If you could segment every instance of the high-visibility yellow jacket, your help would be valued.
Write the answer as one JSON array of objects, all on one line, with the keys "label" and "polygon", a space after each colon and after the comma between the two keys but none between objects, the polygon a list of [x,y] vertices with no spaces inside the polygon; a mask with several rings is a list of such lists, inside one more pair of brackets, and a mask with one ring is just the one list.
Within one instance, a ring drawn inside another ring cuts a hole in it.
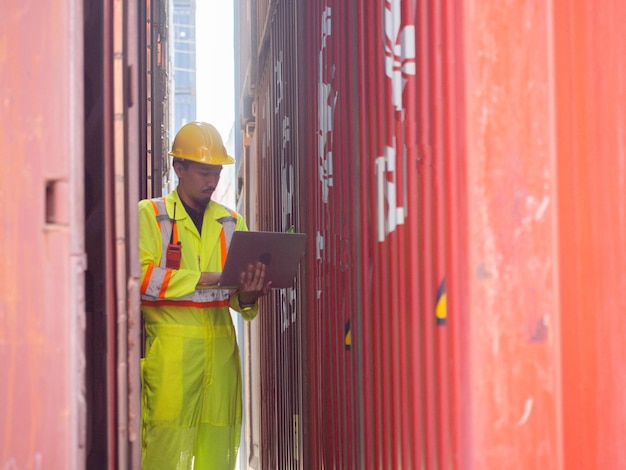
[{"label": "high-visibility yellow jacket", "polygon": [[[241,371],[238,347],[229,307],[239,312],[249,321],[257,315],[257,307],[244,311],[239,307],[237,295],[221,289],[195,290],[202,271],[221,272],[233,230],[247,230],[244,218],[212,200],[204,213],[201,237],[175,190],[165,198],[165,207],[160,199],[140,201],[139,206],[139,253],[142,270],[141,299],[146,335],[146,353],[142,363],[142,469],[217,469],[234,468],[239,442],[241,423]],[[173,225],[174,202],[176,222],[174,230],[182,249],[180,269],[165,269],[164,255]]]}]

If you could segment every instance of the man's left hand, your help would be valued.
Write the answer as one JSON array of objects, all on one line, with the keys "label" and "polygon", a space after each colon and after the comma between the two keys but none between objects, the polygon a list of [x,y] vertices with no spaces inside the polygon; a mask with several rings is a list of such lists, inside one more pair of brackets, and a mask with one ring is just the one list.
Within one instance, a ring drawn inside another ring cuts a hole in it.
[{"label": "man's left hand", "polygon": [[258,298],[267,294],[271,288],[271,282],[265,282],[265,276],[266,266],[263,262],[258,262],[254,265],[249,263],[247,271],[242,272],[240,277],[239,298],[240,305],[254,304]]}]

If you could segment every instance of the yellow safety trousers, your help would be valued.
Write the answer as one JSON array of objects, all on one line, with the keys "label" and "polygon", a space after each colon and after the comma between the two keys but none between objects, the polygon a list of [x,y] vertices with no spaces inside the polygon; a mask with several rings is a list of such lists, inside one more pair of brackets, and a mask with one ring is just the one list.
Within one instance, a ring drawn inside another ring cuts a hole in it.
[{"label": "yellow safety trousers", "polygon": [[189,324],[172,324],[157,321],[164,316],[162,310],[146,307],[143,312],[146,319],[146,354],[142,364],[143,454],[142,468],[146,470],[191,469],[234,469],[240,440],[241,418],[241,375],[239,353],[234,330],[227,307],[203,309],[184,316],[177,314],[172,317],[189,319]]}]

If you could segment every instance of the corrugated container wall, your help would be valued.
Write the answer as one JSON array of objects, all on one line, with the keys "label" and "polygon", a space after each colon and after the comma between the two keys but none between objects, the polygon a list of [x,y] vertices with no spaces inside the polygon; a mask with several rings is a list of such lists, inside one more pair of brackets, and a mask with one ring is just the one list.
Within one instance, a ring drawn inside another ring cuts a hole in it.
[{"label": "corrugated container wall", "polygon": [[[3,151],[0,173],[1,217],[0,241],[4,254],[0,262],[0,469],[114,469],[139,468],[141,455],[139,385],[140,329],[136,208],[140,193],[145,193],[147,149],[146,63],[150,54],[146,40],[146,3],[106,0],[25,2],[5,1],[0,19],[0,116]],[[163,3],[152,1],[154,8]]]},{"label": "corrugated container wall", "polygon": [[[258,176],[258,229],[284,231],[293,225],[296,231],[308,233],[308,251],[294,289],[274,292],[263,307],[272,314],[261,317],[262,441],[264,468],[318,467],[356,468],[360,467],[409,468],[422,459],[447,462],[451,440],[449,386],[450,376],[444,285],[445,242],[441,232],[445,224],[441,201],[445,187],[434,184],[433,138],[443,139],[442,129],[420,128],[422,146],[418,145],[418,120],[431,118],[433,102],[418,98],[415,38],[418,12],[398,3],[360,8],[358,2],[257,2],[258,56],[256,133]],[[424,25],[437,20],[443,29],[442,12],[423,11]],[[436,61],[428,47],[419,58],[426,64]],[[425,42],[433,35],[445,33],[427,28]],[[420,96],[444,91],[425,89]]]},{"label": "corrugated container wall", "polygon": [[565,6],[559,2],[409,1],[308,0],[291,2],[251,0],[240,3],[257,29],[247,41],[254,48],[240,57],[242,95],[253,92],[255,113],[241,116],[243,130],[255,129],[245,153],[252,170],[245,184],[259,189],[245,195],[257,210],[250,226],[262,230],[307,232],[308,250],[293,288],[274,291],[265,301],[258,319],[260,386],[249,391],[260,394],[260,468],[426,469],[577,468],[619,468],[626,464],[622,443],[626,405],[619,397],[626,380],[622,336],[626,303],[626,210],[624,149],[626,48],[618,33],[626,17],[626,6],[615,0],[600,4],[579,0]]},{"label": "corrugated container wall", "polygon": [[84,358],[84,280],[85,260],[83,202],[83,127],[82,10],[77,7],[78,2],[50,1],[29,9],[22,1],[3,2],[3,12],[0,21],[0,100],[2,104],[0,133],[3,149],[0,170],[0,221],[0,243],[3,253],[0,263],[0,468],[79,468],[85,457],[83,428],[86,412],[80,389],[85,380],[82,362]]}]

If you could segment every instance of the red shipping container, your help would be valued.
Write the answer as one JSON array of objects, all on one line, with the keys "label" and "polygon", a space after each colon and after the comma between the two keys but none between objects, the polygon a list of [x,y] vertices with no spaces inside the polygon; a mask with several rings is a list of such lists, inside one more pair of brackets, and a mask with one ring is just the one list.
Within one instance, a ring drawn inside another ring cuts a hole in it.
[{"label": "red shipping container", "polygon": [[[257,220],[259,229],[284,230],[292,223],[310,236],[307,256],[293,290],[269,298],[259,319],[261,329],[264,444],[261,461],[270,468],[561,468],[617,468],[626,464],[620,442],[624,427],[619,337],[624,329],[626,228],[624,188],[625,46],[618,35],[626,10],[617,0],[596,4],[583,0],[571,4],[514,2],[382,2],[378,4],[330,1],[268,2],[267,34],[258,38],[257,151],[248,156],[259,167],[255,179],[260,191]],[[277,299],[285,295],[295,299],[293,312]],[[278,319],[293,318],[285,330]]]}]

